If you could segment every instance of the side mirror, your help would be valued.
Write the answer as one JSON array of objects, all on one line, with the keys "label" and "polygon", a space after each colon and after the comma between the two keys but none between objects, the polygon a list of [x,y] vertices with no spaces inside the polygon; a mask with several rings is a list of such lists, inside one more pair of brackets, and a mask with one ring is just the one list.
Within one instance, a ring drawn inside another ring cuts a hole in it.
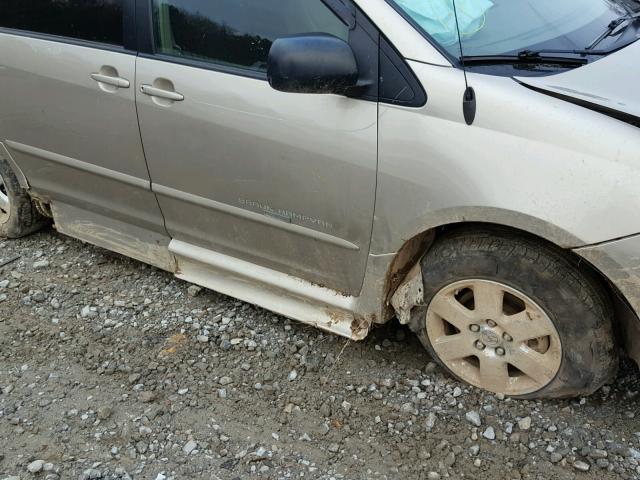
[{"label": "side mirror", "polygon": [[292,93],[339,94],[346,94],[357,84],[359,76],[358,68],[354,53],[348,43],[332,35],[326,34],[308,34],[279,38],[273,42],[268,57],[267,72],[269,83],[275,90]]}]

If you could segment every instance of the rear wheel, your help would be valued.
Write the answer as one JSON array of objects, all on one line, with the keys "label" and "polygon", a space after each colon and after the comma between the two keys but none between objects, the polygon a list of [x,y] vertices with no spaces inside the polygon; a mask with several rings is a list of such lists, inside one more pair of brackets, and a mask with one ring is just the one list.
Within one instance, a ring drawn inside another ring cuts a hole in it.
[{"label": "rear wheel", "polygon": [[612,326],[613,310],[607,293],[588,269],[581,267],[562,251],[543,244],[532,238],[515,236],[508,232],[460,230],[437,241],[423,260],[424,301],[427,307],[424,315],[415,315],[411,326],[434,358],[448,371],[462,381],[493,392],[524,398],[565,397],[591,393],[613,378],[617,369],[617,357]]},{"label": "rear wheel", "polygon": [[5,160],[0,160],[0,237],[11,238],[18,238],[38,230],[48,223],[48,220],[38,212],[36,207],[27,193],[20,185],[8,164]]}]

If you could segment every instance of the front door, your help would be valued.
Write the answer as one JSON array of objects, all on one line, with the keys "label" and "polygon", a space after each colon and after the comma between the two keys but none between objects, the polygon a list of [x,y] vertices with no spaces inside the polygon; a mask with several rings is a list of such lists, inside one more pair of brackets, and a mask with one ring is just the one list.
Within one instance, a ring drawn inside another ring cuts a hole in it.
[{"label": "front door", "polygon": [[[377,154],[377,101],[336,96],[288,94],[272,90],[266,79],[266,61],[272,40],[285,35],[325,31],[348,41],[355,31],[321,0],[152,0],[152,53],[141,54],[137,61],[137,104],[142,137],[154,191],[158,197],[168,231],[173,238],[292,275],[347,293],[359,294],[369,249],[374,207]],[[377,59],[377,50],[370,57]]]}]

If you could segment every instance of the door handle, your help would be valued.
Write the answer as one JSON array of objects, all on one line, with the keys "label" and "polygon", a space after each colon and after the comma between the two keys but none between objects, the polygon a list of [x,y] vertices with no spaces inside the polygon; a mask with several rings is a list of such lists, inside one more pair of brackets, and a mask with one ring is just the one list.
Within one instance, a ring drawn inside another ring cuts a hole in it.
[{"label": "door handle", "polygon": [[180,93],[159,88],[150,85],[144,84],[140,88],[142,93],[150,96],[155,97],[161,98],[173,101],[184,101],[184,96]]},{"label": "door handle", "polygon": [[112,76],[106,75],[99,73],[93,73],[89,76],[97,82],[105,84],[119,88],[130,88],[130,82],[126,79],[119,77]]}]

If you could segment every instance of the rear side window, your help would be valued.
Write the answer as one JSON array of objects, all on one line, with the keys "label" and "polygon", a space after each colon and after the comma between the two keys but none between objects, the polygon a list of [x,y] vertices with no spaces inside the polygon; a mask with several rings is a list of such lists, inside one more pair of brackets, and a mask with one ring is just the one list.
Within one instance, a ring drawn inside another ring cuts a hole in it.
[{"label": "rear side window", "polygon": [[53,35],[120,46],[123,45],[123,0],[0,0],[0,27]]},{"label": "rear side window", "polygon": [[156,53],[243,68],[261,72],[265,72],[268,54],[273,41],[282,36],[305,33],[329,33],[347,41],[348,27],[320,0],[154,0],[154,32]]}]

